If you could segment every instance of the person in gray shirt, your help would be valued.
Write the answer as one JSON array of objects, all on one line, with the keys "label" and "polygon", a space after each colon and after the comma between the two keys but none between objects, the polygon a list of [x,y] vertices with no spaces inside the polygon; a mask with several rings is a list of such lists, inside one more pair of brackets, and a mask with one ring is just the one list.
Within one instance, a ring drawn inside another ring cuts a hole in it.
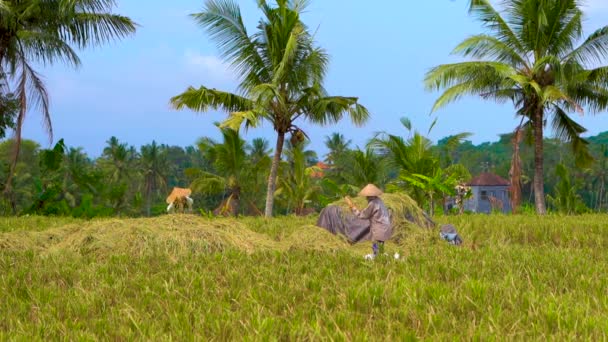
[{"label": "person in gray shirt", "polygon": [[347,197],[347,202],[354,215],[361,219],[370,220],[370,228],[372,236],[373,246],[372,245],[373,253],[372,258],[379,254],[384,254],[384,242],[391,238],[392,230],[390,219],[390,214],[380,196],[384,193],[379,188],[372,184],[369,184],[360,191],[359,196],[363,196],[367,198],[368,202],[368,206],[364,209],[360,211]]}]

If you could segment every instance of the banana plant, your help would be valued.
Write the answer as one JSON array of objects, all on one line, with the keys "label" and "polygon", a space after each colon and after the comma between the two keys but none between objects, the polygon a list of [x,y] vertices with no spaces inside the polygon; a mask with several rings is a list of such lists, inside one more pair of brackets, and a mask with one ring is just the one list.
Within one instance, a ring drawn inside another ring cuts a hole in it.
[{"label": "banana plant", "polygon": [[451,196],[455,195],[455,187],[457,184],[457,179],[454,175],[447,176],[441,169],[437,169],[435,173],[432,177],[420,174],[410,174],[412,175],[404,174],[400,175],[399,179],[404,182],[423,191],[427,196],[429,207],[429,213],[431,217],[434,216],[434,206],[435,200],[441,196]]}]

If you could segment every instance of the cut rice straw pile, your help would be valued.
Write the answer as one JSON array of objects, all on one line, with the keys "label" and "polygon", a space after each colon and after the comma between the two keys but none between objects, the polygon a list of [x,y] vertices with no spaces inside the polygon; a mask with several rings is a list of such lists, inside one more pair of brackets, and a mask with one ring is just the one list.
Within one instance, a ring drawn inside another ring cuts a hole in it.
[{"label": "cut rice straw pile", "polygon": [[[400,244],[410,236],[415,235],[428,235],[422,228],[431,228],[435,225],[425,212],[417,204],[412,198],[405,194],[397,193],[388,193],[381,196],[381,198],[385,204],[391,215],[391,220],[393,227],[393,235],[392,240]],[[367,200],[363,197],[358,197],[351,200],[360,209],[367,207]],[[344,213],[350,213],[350,210],[345,200],[341,200],[331,204],[342,208]]]},{"label": "cut rice straw pile", "polygon": [[[368,243],[352,247],[345,237],[333,235],[325,230],[311,224],[310,220],[287,217],[269,220],[248,218],[242,219],[210,219],[192,215],[167,215],[155,218],[131,219],[101,219],[90,221],[69,221],[63,226],[56,225],[46,230],[19,230],[0,233],[0,249],[8,251],[30,250],[42,254],[69,252],[103,258],[115,255],[126,255],[139,257],[161,253],[173,256],[178,256],[187,253],[210,253],[235,250],[250,254],[259,251],[288,251],[299,250],[315,252],[345,252],[359,255],[370,248]],[[382,197],[392,213],[395,228],[393,240],[402,247],[415,246],[430,236],[430,232],[409,222],[408,218],[413,218],[414,222],[426,222],[424,213],[408,195],[387,194]],[[365,204],[365,199],[359,198],[354,202],[362,208]],[[34,223],[38,218],[20,219],[21,221]],[[281,234],[276,234],[277,225],[281,226]]]}]

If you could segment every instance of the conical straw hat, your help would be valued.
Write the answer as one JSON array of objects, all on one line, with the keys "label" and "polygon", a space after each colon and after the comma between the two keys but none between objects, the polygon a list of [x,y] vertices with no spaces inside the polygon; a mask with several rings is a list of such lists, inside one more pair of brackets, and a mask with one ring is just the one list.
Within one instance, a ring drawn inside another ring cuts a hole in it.
[{"label": "conical straw hat", "polygon": [[370,197],[377,197],[382,195],[384,193],[378,188],[373,184],[369,184],[363,188],[359,193],[359,196]]},{"label": "conical straw hat", "polygon": [[182,198],[188,196],[192,193],[191,189],[189,189],[174,187],[171,193],[167,198],[166,200],[167,204],[171,204],[172,203],[178,198]]}]

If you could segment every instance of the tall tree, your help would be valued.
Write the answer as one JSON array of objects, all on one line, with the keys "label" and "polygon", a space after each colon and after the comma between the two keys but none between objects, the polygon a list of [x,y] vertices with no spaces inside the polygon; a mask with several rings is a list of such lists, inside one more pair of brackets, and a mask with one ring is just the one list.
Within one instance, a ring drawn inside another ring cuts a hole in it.
[{"label": "tall tree", "polygon": [[608,67],[604,66],[608,49],[608,26],[599,29],[577,45],[582,36],[582,21],[581,0],[523,0],[502,2],[503,12],[496,10],[488,0],[471,0],[470,11],[482,23],[489,33],[469,37],[454,49],[455,53],[474,60],[468,62],[440,65],[426,74],[426,86],[432,90],[446,89],[433,106],[434,111],[466,95],[473,95],[499,102],[512,101],[517,109],[517,114],[523,117],[533,132],[534,146],[534,191],[537,214],[546,214],[543,174],[543,131],[547,118],[552,117],[552,127],[558,137],[571,144],[580,165],[590,159],[586,142],[580,135],[587,131],[567,114],[575,111],[582,113],[585,107],[593,112],[604,111],[608,105]]},{"label": "tall tree", "polygon": [[193,191],[208,194],[225,194],[226,197],[219,207],[217,212],[223,213],[228,213],[233,216],[237,216],[240,212],[240,208],[244,183],[248,180],[250,176],[249,172],[252,168],[247,165],[247,156],[246,143],[240,136],[239,132],[228,128],[221,129],[223,140],[220,144],[208,138],[203,138],[198,142],[199,150],[206,156],[204,157],[212,162],[215,172],[211,172],[200,170],[196,170],[196,178],[191,185]]},{"label": "tall tree", "polygon": [[269,121],[278,135],[267,186],[265,216],[272,216],[274,195],[276,187],[277,173],[286,135],[290,133],[298,140],[303,140],[303,133],[294,123],[300,118],[318,124],[335,123],[347,113],[355,124],[362,124],[368,119],[369,113],[354,97],[329,96],[322,86],[329,60],[326,52],[315,44],[313,37],[299,15],[306,7],[308,0],[277,0],[274,7],[264,0],[258,0],[258,6],[264,16],[259,22],[256,33],[249,35],[243,21],[238,4],[233,0],[207,0],[203,11],[192,15],[198,24],[205,28],[217,45],[225,61],[229,62],[240,78],[239,92],[235,94],[203,87],[196,89],[192,87],[170,100],[176,109],[188,108],[197,111],[206,111],[210,109],[221,109],[231,113],[223,125],[235,129],[245,123],[246,128],[255,126],[262,121]]},{"label": "tall tree", "polygon": [[108,146],[104,148],[102,156],[98,161],[99,166],[103,169],[107,176],[107,184],[108,194],[112,208],[119,214],[126,211],[129,201],[129,196],[135,193],[134,179],[137,169],[136,165],[139,157],[136,150],[125,143],[120,143],[116,137],[111,137],[107,142]]},{"label": "tall tree", "polygon": [[[387,158],[389,165],[398,170],[400,179],[417,174],[433,177],[439,167],[439,159],[435,154],[432,148],[432,142],[428,139],[416,131],[413,136],[407,140],[401,137],[393,135],[387,135],[381,138],[376,138],[369,144],[382,155]],[[420,204],[425,201],[425,194],[420,187],[411,187],[409,183],[397,180],[396,184],[404,190],[411,190],[413,198]]]},{"label": "tall tree", "polygon": [[272,149],[270,147],[268,140],[261,138],[255,138],[247,148],[249,152],[249,156],[254,163],[256,163],[268,157],[272,153]]},{"label": "tall tree", "polygon": [[331,165],[335,164],[336,160],[346,152],[349,151],[349,146],[352,142],[352,140],[347,140],[342,134],[334,132],[332,135],[326,137],[325,145],[329,151],[325,157],[325,161]]},{"label": "tall tree", "polygon": [[114,39],[122,38],[135,32],[136,24],[129,18],[111,13],[115,5],[115,0],[2,0],[0,8],[0,72],[6,73],[16,86],[14,93],[19,102],[20,109],[16,119],[15,132],[15,151],[4,193],[10,193],[12,177],[19,153],[22,129],[28,109],[32,106],[40,109],[44,120],[44,124],[50,139],[52,140],[52,128],[48,94],[43,82],[33,65],[39,63],[44,65],[63,62],[76,67],[81,62],[73,47],[82,48],[106,43]]},{"label": "tall tree", "polygon": [[144,179],[144,194],[146,202],[146,215],[150,217],[153,197],[158,194],[159,191],[167,188],[167,175],[169,171],[169,166],[167,159],[166,150],[161,149],[154,140],[150,145],[141,146],[141,158],[140,163]]},{"label": "tall tree", "polygon": [[374,150],[369,146],[365,151],[357,150],[351,152],[352,163],[351,165],[352,169],[347,172],[345,177],[348,183],[356,187],[361,188],[370,183],[374,184],[381,187],[384,186],[387,180],[387,163],[388,159],[376,154]]},{"label": "tall tree", "polygon": [[[40,147],[38,143],[25,139],[22,142],[22,147],[19,151],[19,162],[14,169],[14,190],[11,194],[12,196],[3,198],[0,202],[2,205],[1,212],[5,215],[13,214],[30,205],[34,195],[34,188],[33,190],[34,179],[40,175],[39,155],[40,151]],[[14,150],[15,139],[10,139],[0,143],[0,154],[1,176],[0,180],[4,181],[8,178],[7,173],[11,170],[10,163],[12,154]],[[6,184],[0,184],[4,187]]]},{"label": "tall tree", "polygon": [[569,171],[563,164],[557,164],[555,172],[560,180],[556,185],[552,196],[548,195],[548,201],[556,211],[570,215],[575,214],[579,214],[588,211],[578,192],[578,187],[576,183],[572,181]]},{"label": "tall tree", "polygon": [[251,176],[248,183],[247,195],[250,197],[249,202],[249,212],[259,216],[263,214],[259,208],[263,208],[265,204],[265,200],[264,196],[266,191],[268,170],[270,170],[272,159],[270,156],[272,152],[269,141],[263,138],[254,138],[248,148],[248,157],[250,165],[250,172]]}]

